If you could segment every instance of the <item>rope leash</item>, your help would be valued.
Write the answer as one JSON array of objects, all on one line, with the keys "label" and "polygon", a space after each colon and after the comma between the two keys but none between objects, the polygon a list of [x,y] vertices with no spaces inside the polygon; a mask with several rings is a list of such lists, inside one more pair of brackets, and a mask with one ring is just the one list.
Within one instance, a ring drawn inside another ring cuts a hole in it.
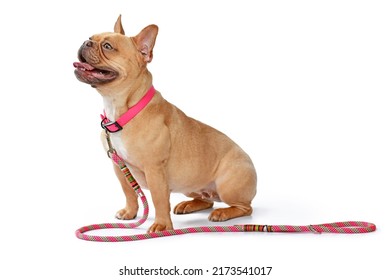
[{"label": "rope leash", "polygon": [[84,233],[94,230],[119,228],[122,229],[131,229],[136,228],[143,224],[147,219],[149,212],[149,206],[145,195],[123,160],[117,154],[110,141],[108,133],[107,134],[107,140],[109,147],[107,154],[117,164],[132,187],[142,201],[144,211],[142,216],[136,223],[111,223],[95,224],[83,227],[79,229],[75,232],[77,238],[88,241],[109,242],[113,242],[134,241],[162,237],[186,234],[193,233],[210,232],[286,232],[291,233],[306,232],[310,232],[319,234],[323,232],[330,233],[341,233],[345,234],[368,233],[376,230],[375,224],[367,222],[357,221],[351,221],[330,223],[304,226],[284,225],[257,225],[251,224],[224,226],[209,226],[191,227],[179,229],[168,230],[157,232],[120,236],[103,236],[89,235]]}]

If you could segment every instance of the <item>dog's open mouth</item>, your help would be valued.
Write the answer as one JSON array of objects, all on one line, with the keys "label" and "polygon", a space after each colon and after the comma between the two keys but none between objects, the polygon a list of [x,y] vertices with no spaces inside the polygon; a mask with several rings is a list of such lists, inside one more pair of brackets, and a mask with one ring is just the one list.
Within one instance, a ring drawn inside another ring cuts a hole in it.
[{"label": "dog's open mouth", "polygon": [[74,62],[73,65],[76,68],[75,73],[76,77],[81,81],[92,85],[104,83],[114,80],[117,76],[117,73],[111,70],[107,69],[102,69],[96,68],[91,65],[82,59],[80,62]]}]

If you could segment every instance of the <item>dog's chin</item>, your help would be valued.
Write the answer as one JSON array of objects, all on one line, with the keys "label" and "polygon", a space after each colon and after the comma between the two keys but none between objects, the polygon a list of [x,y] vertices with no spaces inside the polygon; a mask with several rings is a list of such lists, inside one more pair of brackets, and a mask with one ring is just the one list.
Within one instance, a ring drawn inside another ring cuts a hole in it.
[{"label": "dog's chin", "polygon": [[76,68],[74,72],[78,80],[85,83],[89,84],[94,87],[111,82],[116,79],[118,75],[117,72],[107,68],[101,69],[95,67],[91,65],[86,62],[74,62],[73,65]]}]

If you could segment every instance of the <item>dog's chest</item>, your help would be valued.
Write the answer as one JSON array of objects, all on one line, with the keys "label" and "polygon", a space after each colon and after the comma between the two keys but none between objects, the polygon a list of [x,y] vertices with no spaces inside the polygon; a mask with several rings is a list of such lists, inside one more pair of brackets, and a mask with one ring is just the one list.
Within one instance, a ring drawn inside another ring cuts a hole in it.
[{"label": "dog's chest", "polygon": [[128,158],[128,154],[126,149],[123,143],[122,138],[122,133],[120,132],[116,132],[118,133],[114,133],[110,134],[110,137],[113,148],[114,148],[120,157],[126,161]]}]

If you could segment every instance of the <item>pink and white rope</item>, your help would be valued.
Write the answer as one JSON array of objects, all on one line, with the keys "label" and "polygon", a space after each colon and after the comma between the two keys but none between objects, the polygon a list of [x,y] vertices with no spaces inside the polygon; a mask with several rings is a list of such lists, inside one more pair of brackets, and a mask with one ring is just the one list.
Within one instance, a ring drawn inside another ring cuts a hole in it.
[{"label": "pink and white rope", "polygon": [[[367,222],[357,221],[352,221],[329,223],[303,226],[285,225],[255,225],[251,224],[224,226],[208,226],[192,227],[155,232],[120,236],[110,236],[88,235],[86,232],[95,230],[120,228],[118,229],[133,229],[138,227],[146,221],[149,213],[149,207],[146,197],[138,184],[123,161],[116,153],[114,149],[110,148],[109,155],[112,159],[120,168],[134,190],[138,195],[142,202],[144,210],[142,217],[136,223],[109,223],[95,224],[83,227],[79,229],[75,232],[77,237],[82,240],[104,242],[113,242],[134,241],[162,237],[194,233],[213,232],[274,232],[297,233],[301,232],[324,233],[336,233],[351,234],[372,232],[376,230],[375,224]],[[109,135],[108,139],[110,145]]]}]

